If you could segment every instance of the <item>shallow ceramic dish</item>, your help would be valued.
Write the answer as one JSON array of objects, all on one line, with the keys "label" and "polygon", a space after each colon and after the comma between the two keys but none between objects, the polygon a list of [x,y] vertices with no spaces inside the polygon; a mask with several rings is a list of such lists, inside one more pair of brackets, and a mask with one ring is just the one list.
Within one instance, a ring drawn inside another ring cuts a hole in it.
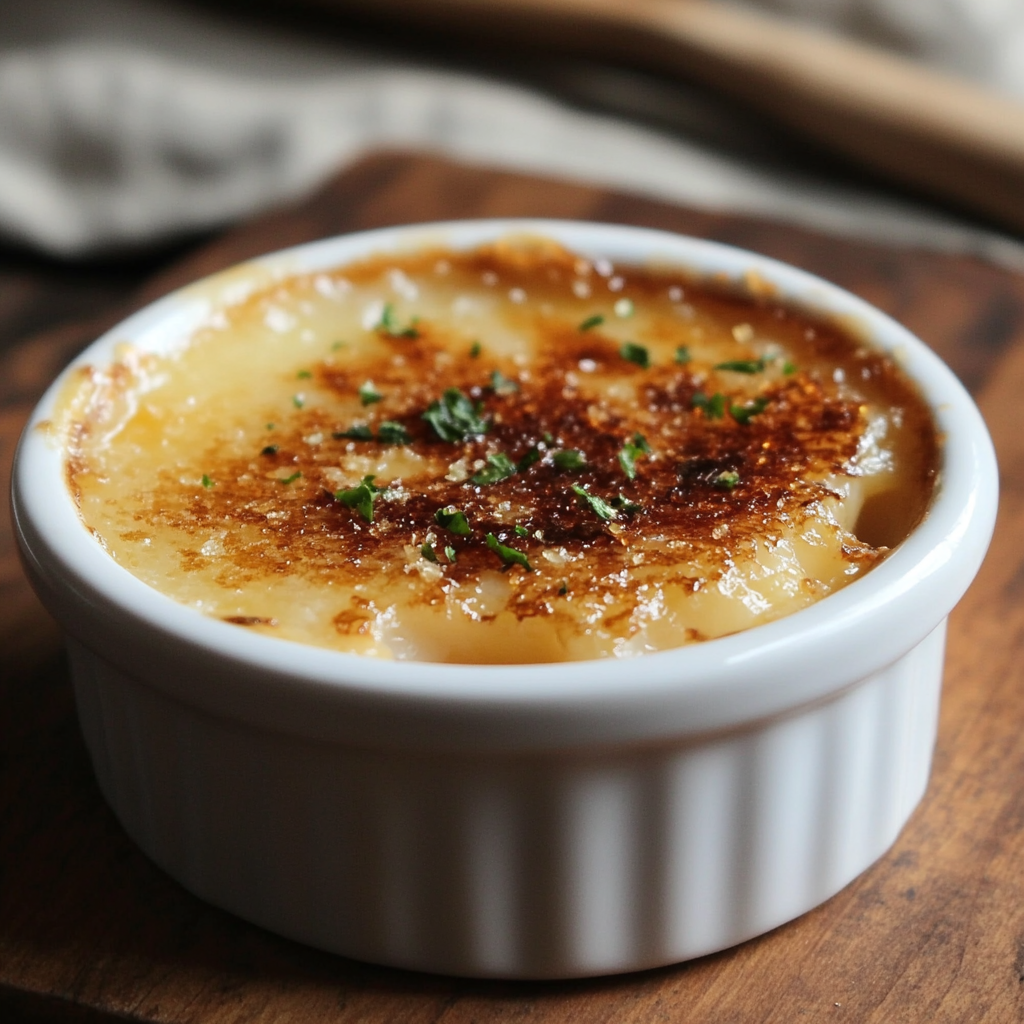
[{"label": "shallow ceramic dish", "polygon": [[113,329],[75,361],[103,364],[123,340],[155,352],[189,334],[217,308],[276,275],[332,267],[372,253],[434,245],[467,248],[513,231],[544,234],[585,255],[634,264],[652,261],[739,280],[751,270],[801,307],[849,319],[871,344],[895,354],[931,405],[943,440],[939,485],[928,516],[891,555],[862,579],[803,611],[739,634],[634,660],[512,666],[438,665],[365,659],[256,635],[203,616],[147,587],[108,557],[82,524],[64,482],[62,450],[34,425],[51,415],[64,378],[55,383],[38,407],[17,453],[12,504],[23,560],[43,601],[66,629],[82,729],[104,794],[131,836],[161,866],[197,895],[279,933],[349,956],[400,966],[467,975],[565,977],[639,969],[698,956],[758,935],[816,906],[846,885],[890,846],[925,791],[935,737],[946,617],[978,569],[993,528],[997,472],[988,434],[972,401],[951,373],[921,342],[872,307],[823,281],[765,258],[706,242],[638,229],[569,223],[492,221],[393,229],[333,239],[260,259],[164,298]]}]

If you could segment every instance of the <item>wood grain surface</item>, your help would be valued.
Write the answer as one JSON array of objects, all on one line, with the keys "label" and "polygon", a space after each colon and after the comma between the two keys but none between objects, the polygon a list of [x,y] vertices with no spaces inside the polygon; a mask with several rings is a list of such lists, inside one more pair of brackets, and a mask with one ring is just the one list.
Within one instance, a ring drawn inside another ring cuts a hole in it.
[{"label": "wood grain surface", "polygon": [[856,243],[746,217],[700,213],[575,185],[456,165],[424,156],[382,155],[364,160],[308,201],[232,231],[171,267],[107,314],[40,334],[0,354],[0,444],[5,488],[15,440],[32,403],[64,361],[114,317],[178,284],[253,254],[341,231],[427,219],[495,215],[544,215],[652,225],[743,245],[798,264],[848,287],[902,320],[945,357],[976,396],[993,432],[1002,467],[1003,501],[994,546],[978,580],[951,618],[945,693],[933,777],[926,798],[889,854],[824,906],[759,939],[695,962],[635,975],[568,983],[493,983],[426,976],[358,964],[285,941],[199,902],[152,865],[125,836],[97,790],[75,720],[72,695],[57,631],[30,593],[17,565],[5,501],[0,538],[0,1021],[98,1022],[356,1021],[463,1024],[505,1021],[727,1022],[1006,1022],[1024,1020],[1024,522],[1024,277],[971,259]]}]

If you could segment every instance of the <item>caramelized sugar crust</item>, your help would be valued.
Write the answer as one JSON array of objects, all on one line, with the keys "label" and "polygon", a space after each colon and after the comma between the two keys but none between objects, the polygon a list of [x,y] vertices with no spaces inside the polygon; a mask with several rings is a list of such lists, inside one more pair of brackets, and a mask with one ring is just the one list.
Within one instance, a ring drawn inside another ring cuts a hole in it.
[{"label": "caramelized sugar crust", "polygon": [[[238,625],[365,653],[461,660],[552,660],[558,653],[524,659],[502,640],[499,653],[461,654],[410,639],[399,606],[431,611],[411,632],[442,630],[460,615],[479,623],[549,620],[567,657],[635,653],[730,632],[679,612],[681,597],[724,585],[755,551],[807,534],[832,536],[841,564],[832,575],[800,575],[775,609],[743,597],[752,622],[768,620],[822,596],[868,569],[923,516],[932,492],[937,460],[936,434],[924,402],[890,359],[864,346],[851,331],[787,307],[769,293],[743,294],[666,271],[592,266],[551,244],[516,242],[459,255],[448,252],[382,257],[275,287],[275,301],[301,303],[329,286],[383,296],[387,306],[355,341],[336,347],[328,336],[283,360],[276,386],[297,391],[288,403],[272,396],[220,428],[213,417],[196,450],[169,449],[155,385],[128,415],[124,395],[173,368],[129,361],[93,384],[87,413],[77,418],[67,474],[87,521],[117,557],[137,572],[141,550],[160,536],[175,545],[177,569],[157,577],[200,575],[232,600],[210,599],[206,609]],[[433,280],[451,296],[500,296],[494,317],[528,342],[499,344],[417,300]],[[331,620],[320,630],[290,633],[268,590],[285,577],[336,590],[317,616]],[[864,485],[864,439],[882,417],[886,468],[855,502],[865,508],[860,531],[840,513],[846,484]],[[441,437],[428,412],[459,391],[477,428],[456,439]],[[267,317],[263,292],[228,312],[228,329]],[[120,472],[110,453],[120,444],[152,452]],[[468,533],[437,520],[444,509],[463,512]],[[675,623],[667,642],[649,628],[661,613]],[[589,632],[600,638],[591,650],[568,641]],[[195,348],[217,344],[216,331],[192,339]],[[174,594],[174,585],[140,572],[147,581]],[[134,476],[129,486],[109,486],[125,470]],[[479,598],[482,579],[493,597]]]}]

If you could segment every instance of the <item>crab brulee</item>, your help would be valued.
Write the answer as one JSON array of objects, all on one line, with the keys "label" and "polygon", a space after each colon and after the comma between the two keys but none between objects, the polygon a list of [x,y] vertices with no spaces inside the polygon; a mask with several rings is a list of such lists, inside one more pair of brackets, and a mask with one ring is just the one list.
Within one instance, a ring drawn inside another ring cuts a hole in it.
[{"label": "crab brulee", "polygon": [[938,458],[935,426],[922,399],[891,358],[861,343],[853,330],[785,305],[757,278],[738,286],[690,278],[680,271],[587,260],[541,238],[511,238],[479,249],[384,255],[324,272],[279,277],[213,314],[204,327],[159,356],[124,346],[112,366],[82,368],[62,406],[67,478],[85,523],[117,562],[167,596],[241,628],[351,653],[392,658],[470,663],[541,662],[632,656],[727,635],[799,610],[867,572],[922,519],[932,494]]}]

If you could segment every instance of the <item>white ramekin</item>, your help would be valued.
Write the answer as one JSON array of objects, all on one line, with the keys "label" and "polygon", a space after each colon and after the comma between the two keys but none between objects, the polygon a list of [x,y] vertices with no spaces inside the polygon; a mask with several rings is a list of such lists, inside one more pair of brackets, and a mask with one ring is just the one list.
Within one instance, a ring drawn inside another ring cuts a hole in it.
[{"label": "white ramekin", "polygon": [[712,243],[636,228],[551,221],[482,221],[400,228],[336,238],[265,257],[168,296],[126,320],[83,353],[73,365],[106,363],[120,341],[157,351],[187,336],[217,309],[281,275],[335,266],[366,254],[441,244],[463,249],[508,233],[544,234],[589,257],[664,265],[741,280],[751,270],[801,307],[843,318],[907,369],[932,406],[943,443],[938,492],[925,520],[883,563],[847,588],[789,617],[726,638],[631,660],[502,667],[381,662],[254,635],[173,602],[114,563],[82,524],[65,485],[62,450],[34,425],[50,416],[68,371],[47,391],[21,441],[14,470],[13,511],[24,564],[43,601],[67,631],[80,722],[102,790],[126,829],[147,854],[193,893],[274,931],[355,958],[432,971],[504,977],[570,977],[645,968],[707,954],[768,930],[818,905],[846,885],[891,845],[926,788],[936,729],[946,617],[977,572],[993,528],[998,483],[994,453],[979,412],[955,377],[926,346],[880,312],[831,284],[766,258]]}]

